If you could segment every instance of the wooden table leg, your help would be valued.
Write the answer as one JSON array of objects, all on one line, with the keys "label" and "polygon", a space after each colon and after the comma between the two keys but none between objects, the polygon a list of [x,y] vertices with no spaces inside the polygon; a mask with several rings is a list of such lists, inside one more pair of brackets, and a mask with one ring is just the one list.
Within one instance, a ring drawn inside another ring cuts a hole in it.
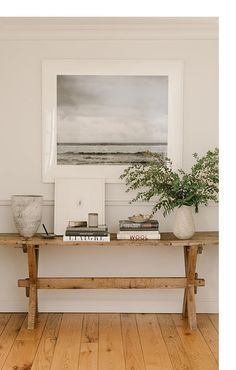
[{"label": "wooden table leg", "polygon": [[28,319],[28,329],[34,329],[35,327],[37,317],[38,309],[37,285],[38,269],[38,247],[33,245],[27,245],[28,264],[29,276],[29,298]]},{"label": "wooden table leg", "polygon": [[187,272],[186,277],[187,277],[188,285],[185,290],[184,305],[185,303],[184,310],[185,314],[187,310],[188,321],[190,329],[190,330],[194,330],[197,329],[196,309],[195,298],[195,281],[196,267],[198,250],[198,246],[190,246],[188,249],[186,259]]},{"label": "wooden table leg", "polygon": [[[182,312],[183,317],[187,318],[187,288],[185,288],[184,293],[183,305]],[[187,278],[188,274],[188,249],[189,247],[187,246],[182,247],[184,248],[184,255],[185,271],[185,275]]]}]

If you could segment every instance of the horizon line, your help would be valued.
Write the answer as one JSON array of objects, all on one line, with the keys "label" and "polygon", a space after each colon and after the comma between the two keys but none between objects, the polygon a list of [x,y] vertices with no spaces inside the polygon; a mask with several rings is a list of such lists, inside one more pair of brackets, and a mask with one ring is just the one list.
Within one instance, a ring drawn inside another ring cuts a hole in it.
[{"label": "horizon line", "polygon": [[145,146],[162,145],[167,145],[167,142],[161,143],[163,142],[151,143],[145,143],[141,142],[137,143],[130,142],[124,143],[119,142],[115,143],[103,142],[92,142],[94,143],[88,142],[83,143],[67,142],[69,143],[63,142],[57,142],[57,145],[116,145],[120,146],[125,145],[141,145]]}]

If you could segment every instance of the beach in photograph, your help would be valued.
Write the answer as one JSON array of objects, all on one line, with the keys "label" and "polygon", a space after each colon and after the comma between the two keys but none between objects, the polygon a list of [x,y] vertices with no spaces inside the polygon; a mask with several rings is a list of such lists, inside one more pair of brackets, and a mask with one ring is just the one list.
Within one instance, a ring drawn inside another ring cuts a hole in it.
[{"label": "beach in photograph", "polygon": [[57,165],[103,164],[120,164],[143,163],[147,160],[146,151],[167,154],[168,122],[168,76],[136,76],[58,75],[57,80]]},{"label": "beach in photograph", "polygon": [[147,162],[147,157],[146,152],[149,151],[156,153],[162,153],[167,156],[167,144],[163,143],[155,144],[142,143],[116,144],[103,143],[99,144],[90,143],[84,144],[70,143],[72,144],[57,144],[57,165],[80,165],[103,164],[120,164],[143,163]]}]

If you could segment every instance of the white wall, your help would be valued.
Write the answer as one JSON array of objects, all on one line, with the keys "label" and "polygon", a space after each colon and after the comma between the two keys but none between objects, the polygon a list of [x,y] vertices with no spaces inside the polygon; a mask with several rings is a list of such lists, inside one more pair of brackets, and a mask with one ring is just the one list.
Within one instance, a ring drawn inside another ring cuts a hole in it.
[{"label": "white wall", "polygon": [[[183,166],[186,170],[192,165],[192,152],[202,154],[218,145],[218,54],[217,23],[215,19],[179,19],[121,20],[78,20],[72,18],[68,23],[67,19],[28,20],[22,19],[0,19],[0,211],[0,232],[14,232],[15,228],[12,219],[10,204],[11,194],[42,194],[45,199],[43,221],[53,231],[53,206],[54,188],[52,184],[43,184],[41,176],[41,63],[43,59],[103,58],[108,59],[176,59],[184,61],[184,121],[183,144]],[[93,248],[68,248],[65,252],[62,248],[50,247],[41,251],[39,273],[45,276],[105,276],[112,275],[129,276],[182,275],[184,268],[181,249],[129,248],[105,249]],[[174,290],[118,291],[61,291],[40,291],[39,309],[43,311],[110,311],[177,312],[181,310],[182,291]],[[20,249],[1,246],[0,251],[0,311],[26,311],[27,305],[24,290],[17,288],[17,279],[27,277],[27,259]],[[198,289],[197,306],[198,312],[218,312],[218,255],[216,247],[207,247],[199,258],[198,265],[199,277],[206,278],[206,287]],[[118,220],[134,213],[148,212],[150,205],[129,205],[124,185],[110,184],[106,186],[106,221],[112,232],[117,230]],[[206,208],[201,207],[200,213],[194,216],[197,230],[218,230],[218,206],[212,205]],[[173,214],[165,219],[159,214],[161,231],[171,231],[173,223]]]}]

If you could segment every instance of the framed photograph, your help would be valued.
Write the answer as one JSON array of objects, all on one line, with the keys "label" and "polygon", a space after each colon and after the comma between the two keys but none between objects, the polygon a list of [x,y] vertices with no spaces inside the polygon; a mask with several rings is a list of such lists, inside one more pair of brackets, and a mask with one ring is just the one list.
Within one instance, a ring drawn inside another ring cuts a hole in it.
[{"label": "framed photograph", "polygon": [[125,167],[133,163],[143,163],[147,160],[145,153],[149,151],[163,153],[172,159],[174,166],[181,167],[182,157],[182,136],[183,132],[182,123],[182,62],[178,61],[137,60],[45,60],[43,64],[43,84],[42,88],[43,96],[43,182],[54,182],[56,177],[103,178],[105,182],[120,182],[119,177]]}]

